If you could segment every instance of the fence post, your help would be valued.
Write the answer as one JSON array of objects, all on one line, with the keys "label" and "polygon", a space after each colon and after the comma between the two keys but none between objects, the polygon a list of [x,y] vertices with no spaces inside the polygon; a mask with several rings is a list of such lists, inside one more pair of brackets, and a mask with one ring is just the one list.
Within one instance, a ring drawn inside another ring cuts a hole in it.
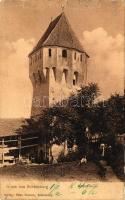
[{"label": "fence post", "polygon": [[18,142],[19,154],[19,162],[21,158],[21,136],[18,137]]},{"label": "fence post", "polygon": [[4,166],[4,138],[2,138],[2,163]]}]

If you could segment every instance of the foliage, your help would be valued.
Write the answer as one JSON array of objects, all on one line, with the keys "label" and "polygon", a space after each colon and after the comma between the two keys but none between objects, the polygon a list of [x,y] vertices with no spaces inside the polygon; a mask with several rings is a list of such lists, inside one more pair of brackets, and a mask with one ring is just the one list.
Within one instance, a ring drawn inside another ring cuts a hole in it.
[{"label": "foliage", "polygon": [[124,114],[125,102],[125,97],[123,96],[121,96],[117,94],[116,95],[112,95],[105,103],[105,108],[104,119],[106,123],[106,131],[110,133],[117,134],[119,133],[120,134],[125,132],[125,122],[124,124],[125,118]]},{"label": "foliage", "polygon": [[125,180],[124,167],[124,147],[120,144],[116,144],[114,147],[113,151],[107,155],[106,156],[107,162],[108,160],[109,166],[110,164],[112,168],[116,174],[120,179],[124,181]]},{"label": "foliage", "polygon": [[103,102],[99,102],[94,104],[91,109],[90,111],[89,118],[90,122],[91,122],[89,127],[91,131],[91,132],[96,133],[96,132],[101,133],[103,134],[103,138],[102,142],[107,144],[112,145],[115,143],[115,139],[118,134],[121,134],[125,132],[125,122],[124,124],[125,118],[124,114],[125,104],[125,100],[124,96],[121,96],[117,94],[113,95],[108,99]]},{"label": "foliage", "polygon": [[97,163],[98,169],[98,174],[101,178],[105,178],[106,174],[106,168],[99,162]]},{"label": "foliage", "polygon": [[[40,142],[53,143],[57,143],[59,144],[67,140],[68,143],[72,146],[74,142],[78,145],[78,149],[79,153],[83,155],[87,152],[87,148],[91,150],[94,146],[86,143],[88,142],[86,134],[86,128],[88,127],[91,135],[98,133],[103,136],[101,143],[102,142],[109,145],[114,146],[116,141],[115,140],[117,134],[121,134],[125,132],[125,125],[124,121],[125,121],[124,115],[125,101],[124,102],[125,97],[117,94],[113,95],[108,99],[104,101],[97,102],[97,98],[100,96],[100,91],[98,85],[94,83],[92,83],[78,90],[76,94],[72,94],[68,99],[61,102],[52,107],[46,109],[42,111],[41,115],[37,118],[26,119],[26,125],[23,125],[21,130],[18,132],[22,134],[29,133],[36,133],[40,138]],[[99,158],[98,152],[93,151],[96,156],[96,153]]]},{"label": "foliage", "polygon": [[78,151],[74,152],[72,151],[70,152],[66,155],[62,154],[64,153],[60,154],[60,155],[58,159],[58,162],[70,162],[75,161],[79,159],[79,156]]},{"label": "foliage", "polygon": [[79,147],[84,143],[86,142],[85,131],[88,122],[89,116],[87,117],[89,111],[91,107],[94,103],[95,98],[99,95],[99,90],[97,85],[92,83],[85,87],[83,87],[75,94],[71,95],[67,100],[66,104],[64,100],[61,104],[58,104],[50,108],[45,109],[38,118],[34,118],[28,119],[26,120],[27,124],[23,126],[21,131],[19,132],[26,133],[30,133],[34,132],[39,135],[41,139],[45,137],[48,142],[52,141],[54,142],[61,143],[65,141],[66,140],[71,142],[69,143],[73,143],[74,141],[75,140]]}]

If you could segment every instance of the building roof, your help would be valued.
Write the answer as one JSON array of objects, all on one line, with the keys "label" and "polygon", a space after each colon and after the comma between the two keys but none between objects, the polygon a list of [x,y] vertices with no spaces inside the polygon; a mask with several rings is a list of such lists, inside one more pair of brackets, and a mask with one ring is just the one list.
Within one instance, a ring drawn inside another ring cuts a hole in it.
[{"label": "building roof", "polygon": [[21,126],[22,125],[24,124],[23,119],[0,119],[0,137],[11,136],[17,135],[17,132],[16,132]]},{"label": "building roof", "polygon": [[51,46],[56,46],[68,48],[77,50],[81,52],[85,52],[81,44],[76,36],[69,23],[67,18],[63,12],[50,23],[47,29],[33,50],[29,55],[33,54],[34,52],[38,50],[42,47]]}]

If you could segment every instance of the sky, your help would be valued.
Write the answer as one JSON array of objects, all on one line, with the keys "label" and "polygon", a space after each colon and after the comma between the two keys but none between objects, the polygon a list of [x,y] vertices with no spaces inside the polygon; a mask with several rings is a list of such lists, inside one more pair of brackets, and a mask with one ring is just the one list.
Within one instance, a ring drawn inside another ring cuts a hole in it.
[{"label": "sky", "polygon": [[123,1],[118,0],[47,0],[0,0],[0,118],[13,118],[28,117],[30,116],[32,96],[32,86],[29,77],[28,55],[29,53],[40,38],[44,32],[51,20],[51,18],[54,18],[62,12],[63,5],[65,13],[72,27],[84,48],[90,56],[88,67],[88,82],[97,82],[102,92],[101,98],[107,98],[116,92],[122,94],[123,90],[123,80],[124,60],[124,56],[123,52],[124,48],[124,14]]}]

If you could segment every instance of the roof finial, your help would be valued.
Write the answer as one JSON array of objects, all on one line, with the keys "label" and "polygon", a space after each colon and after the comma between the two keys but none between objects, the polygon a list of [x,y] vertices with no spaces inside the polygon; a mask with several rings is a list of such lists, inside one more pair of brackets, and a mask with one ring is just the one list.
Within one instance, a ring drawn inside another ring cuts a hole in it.
[{"label": "roof finial", "polygon": [[62,12],[64,12],[65,7],[66,6],[62,5],[61,4]]}]

